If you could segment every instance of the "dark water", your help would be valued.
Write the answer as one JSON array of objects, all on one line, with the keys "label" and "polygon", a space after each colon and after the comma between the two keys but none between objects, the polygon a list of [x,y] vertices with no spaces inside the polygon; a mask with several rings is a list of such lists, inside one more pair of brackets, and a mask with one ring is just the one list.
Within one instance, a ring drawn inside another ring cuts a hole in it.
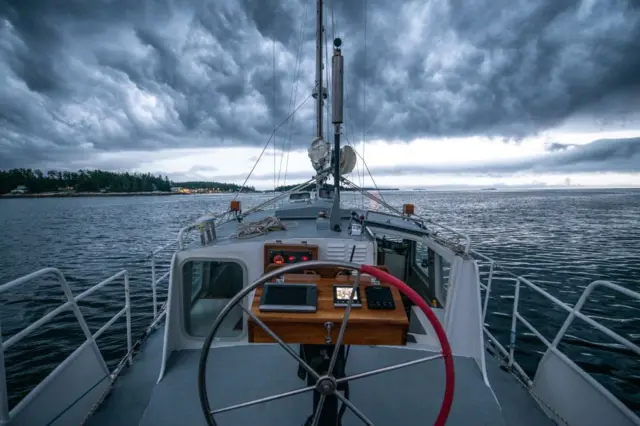
[{"label": "dark water", "polygon": [[[636,291],[640,290],[640,190],[549,190],[520,192],[413,192],[385,194],[385,199],[393,205],[412,202],[421,214],[470,234],[477,249],[498,260],[517,274],[524,275],[567,303],[574,304],[583,290],[592,280],[607,279]],[[134,335],[138,336],[152,318],[149,251],[174,240],[179,228],[201,215],[226,209],[230,196],[131,197],[0,200],[0,284],[46,266],[57,266],[65,275],[75,295],[126,267],[131,275]],[[635,411],[640,411],[640,358],[577,319],[560,346],[562,350]],[[13,404],[47,374],[82,341],[83,336],[72,315],[65,312],[7,351],[8,382]],[[4,340],[65,301],[59,286],[53,279],[39,279],[18,290],[0,295],[0,318]],[[640,303],[608,291],[596,290],[583,311],[635,343],[640,345]],[[563,310],[552,306],[536,293],[522,287],[519,311],[551,341],[567,315]],[[95,293],[79,305],[93,333],[124,305],[123,281],[118,281]],[[513,303],[513,282],[495,277],[486,321],[492,333],[506,346]],[[516,358],[531,376],[545,347],[519,323]],[[112,368],[126,351],[125,322],[121,319],[97,341]],[[345,194],[347,204],[370,206],[369,201],[356,194]],[[267,198],[262,195],[241,196],[245,208]],[[168,256],[164,254],[158,275],[166,271]],[[164,300],[166,287],[160,290],[160,300]]]}]

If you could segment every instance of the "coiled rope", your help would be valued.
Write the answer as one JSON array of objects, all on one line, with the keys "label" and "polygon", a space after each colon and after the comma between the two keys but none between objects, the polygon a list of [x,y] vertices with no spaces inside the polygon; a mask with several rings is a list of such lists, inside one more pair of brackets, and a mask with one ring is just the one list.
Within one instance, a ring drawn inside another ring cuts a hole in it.
[{"label": "coiled rope", "polygon": [[241,224],[236,232],[236,238],[241,239],[252,238],[272,232],[282,230],[286,230],[294,227],[298,224],[295,222],[287,223],[285,226],[280,219],[274,216],[270,216],[261,220],[244,224]]}]

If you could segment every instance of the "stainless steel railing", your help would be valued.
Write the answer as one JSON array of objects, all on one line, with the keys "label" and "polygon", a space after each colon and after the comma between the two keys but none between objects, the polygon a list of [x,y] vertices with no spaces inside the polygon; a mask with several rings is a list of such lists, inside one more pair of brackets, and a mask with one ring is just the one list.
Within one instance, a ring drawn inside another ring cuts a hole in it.
[{"label": "stainless steel railing", "polygon": [[[566,355],[559,350],[558,346],[572,323],[577,318],[587,323],[590,327],[599,331],[628,349],[640,357],[640,347],[629,340],[584,314],[580,312],[595,288],[602,287],[640,301],[640,293],[621,286],[608,281],[599,280],[591,282],[583,291],[576,304],[572,306],[563,302],[538,285],[526,278],[512,273],[493,259],[472,249],[471,254],[484,265],[488,270],[481,273],[481,277],[486,277],[486,281],[479,283],[484,292],[483,306],[482,310],[483,320],[486,319],[488,302],[491,294],[493,282],[498,274],[500,282],[509,281],[514,283],[513,306],[510,318],[511,322],[509,342],[506,348],[484,325],[483,329],[485,334],[507,363],[528,386],[533,386],[533,381],[518,362],[514,358],[518,325],[520,323],[563,362],[589,383],[611,402],[625,411],[622,407],[622,403],[610,393],[591,376]],[[543,297],[548,301],[567,312],[567,317],[552,341],[548,339],[520,313],[520,292],[522,286],[532,290]]]},{"label": "stainless steel railing", "polygon": [[[9,413],[8,406],[8,397],[6,383],[6,375],[4,361],[4,352],[34,331],[45,324],[64,311],[71,310],[79,324],[85,336],[85,341],[82,345],[91,344],[97,352],[97,357],[108,372],[104,359],[97,349],[94,341],[101,335],[122,316],[126,315],[126,330],[128,363],[131,364],[132,335],[131,326],[131,313],[129,281],[129,276],[126,270],[121,271],[74,297],[64,275],[58,268],[48,267],[16,279],[0,286],[0,293],[2,293],[40,277],[47,275],[55,275],[66,297],[67,301],[28,326],[4,342],[0,333],[0,424],[8,423],[14,413],[19,407],[14,407]],[[125,306],[119,311],[97,331],[92,334],[78,306],[78,302],[100,289],[114,282],[120,278],[124,278]],[[36,397],[42,389],[43,382],[41,382],[24,398],[23,402]],[[79,352],[75,351],[64,363]],[[60,370],[55,370],[50,374],[54,375]],[[118,373],[114,371],[112,376]]]}]

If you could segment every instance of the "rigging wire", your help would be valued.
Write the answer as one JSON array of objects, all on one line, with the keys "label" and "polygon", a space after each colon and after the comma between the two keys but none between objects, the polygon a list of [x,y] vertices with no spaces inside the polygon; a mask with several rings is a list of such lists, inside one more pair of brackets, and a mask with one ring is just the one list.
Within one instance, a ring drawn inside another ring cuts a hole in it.
[{"label": "rigging wire", "polygon": [[[323,26],[322,30],[324,38],[325,50],[324,48],[325,58],[325,62],[324,66],[325,74],[325,78],[326,84],[328,89],[332,87],[330,79],[329,68],[329,54],[328,56],[329,47],[325,22],[323,22]],[[327,90],[327,99],[325,103],[326,115],[326,139],[331,141],[331,130],[330,132],[331,112],[329,106],[331,102],[330,100],[333,95],[330,90]],[[326,21],[328,19],[328,5],[325,1],[324,6],[325,10],[326,8],[327,13],[323,13],[323,21]]]},{"label": "rigging wire", "polygon": [[[365,154],[366,138],[367,126],[366,103],[366,95],[367,91],[366,82],[366,75],[362,78],[363,90],[363,125],[362,148],[362,157],[364,158]],[[364,46],[363,69],[366,70],[367,68],[367,22],[368,0],[364,0]],[[365,180],[364,171],[364,167],[362,173],[362,187],[364,187],[364,178]]]},{"label": "rigging wire", "polygon": [[[291,90],[288,109],[291,109],[296,102],[298,89],[301,60],[300,60],[302,49],[304,34],[306,28],[308,7],[310,0],[306,0],[300,30],[296,55],[296,60],[294,68],[294,83]],[[285,147],[282,152],[279,171],[277,180],[279,185],[282,169],[282,165],[286,149],[286,161],[285,166],[284,181],[283,185],[286,185],[286,183],[290,150],[293,133],[293,125],[295,117],[293,115],[289,125],[288,138],[285,134],[285,141],[284,145]]]},{"label": "rigging wire", "polygon": [[[363,156],[354,149],[355,152],[358,157],[362,160],[363,166],[363,175],[364,173],[365,167],[374,186],[380,197],[385,204],[387,203],[378,186]],[[349,139],[347,134],[345,132],[345,137],[347,141],[347,143],[353,147],[353,146]],[[364,206],[364,194],[361,193],[363,200],[362,202]],[[348,115],[348,111],[347,109],[347,113]],[[362,188],[364,188],[363,185]]]},{"label": "rigging wire", "polygon": [[276,59],[276,41],[274,36],[272,42],[272,53],[273,75],[272,84],[273,88],[272,101],[273,127],[274,127],[273,134],[274,143],[273,144],[273,150],[274,166],[273,170],[274,176],[274,192],[276,188],[276,150],[276,71],[275,67]]},{"label": "rigging wire", "polygon": [[260,155],[254,164],[252,168],[240,189],[235,195],[234,199],[237,199],[238,195],[242,192],[248,180],[251,176],[257,165],[264,154],[267,148],[274,136],[276,131],[285,124],[289,121],[289,119],[313,96],[310,94],[298,106],[282,123],[275,128],[264,147]]}]

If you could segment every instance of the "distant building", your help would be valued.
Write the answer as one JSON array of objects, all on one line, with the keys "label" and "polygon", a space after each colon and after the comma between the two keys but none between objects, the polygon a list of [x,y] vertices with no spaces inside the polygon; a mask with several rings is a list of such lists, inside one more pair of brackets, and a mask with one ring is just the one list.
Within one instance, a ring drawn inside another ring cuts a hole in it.
[{"label": "distant building", "polygon": [[24,185],[20,185],[11,191],[12,194],[23,194],[28,193],[28,188]]},{"label": "distant building", "polygon": [[177,187],[171,187],[170,190],[175,193],[175,192],[185,194],[190,194],[191,192],[192,191],[187,188]]}]

